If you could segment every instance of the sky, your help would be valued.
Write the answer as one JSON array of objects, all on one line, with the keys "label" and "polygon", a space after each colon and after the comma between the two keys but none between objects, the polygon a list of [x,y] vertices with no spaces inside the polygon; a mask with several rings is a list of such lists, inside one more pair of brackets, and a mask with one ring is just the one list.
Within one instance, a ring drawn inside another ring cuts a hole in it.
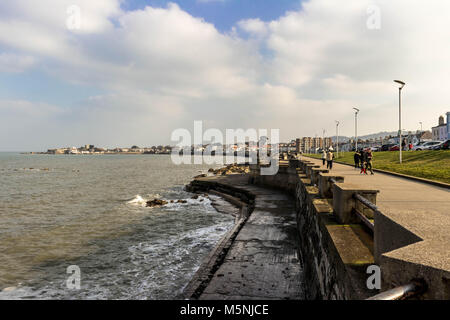
[{"label": "sky", "polygon": [[353,107],[359,107],[358,135],[398,130],[398,89],[393,79],[406,81],[403,91],[403,130],[418,130],[422,121],[425,130],[437,124],[438,117],[450,110],[450,91],[446,85],[450,79],[450,19],[450,2],[441,0],[349,0],[343,1],[321,0],[181,0],[177,1],[147,0],[2,0],[0,4],[0,151],[42,151],[50,148],[91,144],[106,147],[146,146],[176,143],[170,139],[173,131],[182,127],[192,132],[195,120],[203,120],[203,129],[280,129],[281,139],[285,141],[303,136],[335,135],[335,120],[340,121],[340,135],[352,136],[354,132]]}]

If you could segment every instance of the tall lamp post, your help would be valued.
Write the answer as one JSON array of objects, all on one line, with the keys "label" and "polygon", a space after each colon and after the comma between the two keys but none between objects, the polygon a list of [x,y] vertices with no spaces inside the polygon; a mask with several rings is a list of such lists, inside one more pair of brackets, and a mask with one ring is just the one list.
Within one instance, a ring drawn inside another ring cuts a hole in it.
[{"label": "tall lamp post", "polygon": [[402,121],[401,114],[401,94],[402,90],[405,85],[406,84],[402,81],[398,80],[394,80],[394,82],[399,84],[400,85],[399,90],[399,151],[400,151],[399,155],[399,159],[400,165],[402,162],[402,126],[401,119]]},{"label": "tall lamp post", "polygon": [[420,131],[419,142],[421,142],[421,139],[423,131],[423,122],[419,122],[421,128]]},{"label": "tall lamp post", "polygon": [[355,111],[355,153],[358,149],[358,144],[357,127],[357,117],[360,110],[357,108],[353,108]]},{"label": "tall lamp post", "polygon": [[327,130],[323,129],[322,142],[322,150],[325,150],[325,135],[326,131]]},{"label": "tall lamp post", "polygon": [[339,156],[339,141],[338,128],[340,123],[339,121],[335,121],[336,123],[336,152],[338,158]]}]

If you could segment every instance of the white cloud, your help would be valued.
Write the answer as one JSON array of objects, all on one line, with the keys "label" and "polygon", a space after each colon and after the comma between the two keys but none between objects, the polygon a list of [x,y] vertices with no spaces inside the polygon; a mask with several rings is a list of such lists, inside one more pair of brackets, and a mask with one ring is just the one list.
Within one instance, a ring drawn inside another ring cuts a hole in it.
[{"label": "white cloud", "polygon": [[9,53],[0,53],[0,72],[4,72],[17,73],[23,72],[28,69],[34,65],[36,61],[34,57],[26,55],[20,55]]},{"label": "white cloud", "polygon": [[263,36],[267,35],[268,29],[268,27],[266,23],[257,18],[258,19],[250,19],[242,20],[238,22],[238,26],[243,30],[248,33],[255,36]]},{"label": "white cloud", "polygon": [[[72,138],[102,137],[95,143],[109,145],[117,140],[123,143],[144,145],[169,142],[170,132],[180,126],[190,128],[193,120],[204,120],[207,125],[221,128],[254,127],[281,128],[282,139],[305,135],[321,134],[323,127],[334,133],[334,120],[341,120],[341,132],[350,136],[353,131],[352,106],[360,106],[361,134],[384,130],[395,130],[397,123],[397,92],[392,80],[397,77],[408,82],[404,91],[405,129],[416,129],[420,120],[426,128],[434,125],[436,118],[449,109],[450,94],[445,85],[450,79],[450,45],[450,22],[447,17],[450,10],[450,2],[438,0],[423,1],[417,0],[377,1],[381,14],[381,30],[367,29],[367,8],[374,1],[362,0],[335,2],[324,0],[311,0],[304,3],[301,11],[289,12],[273,22],[251,19],[238,22],[234,32],[222,34],[211,24],[192,16],[172,3],[166,8],[147,8],[130,12],[122,12],[119,0],[83,1],[58,1],[44,0],[35,5],[29,0],[0,2],[0,45],[7,53],[0,53],[0,71],[22,72],[31,67],[38,68],[65,82],[95,86],[105,93],[82,103],[68,114],[50,120],[63,122],[66,129],[72,127]],[[66,29],[67,7],[75,3],[80,6],[85,20],[80,30],[71,31]],[[2,125],[15,129],[16,123],[2,119]],[[17,129],[16,144],[20,144],[24,138]],[[124,131],[113,129],[116,124]],[[251,36],[239,37],[241,32]]]}]

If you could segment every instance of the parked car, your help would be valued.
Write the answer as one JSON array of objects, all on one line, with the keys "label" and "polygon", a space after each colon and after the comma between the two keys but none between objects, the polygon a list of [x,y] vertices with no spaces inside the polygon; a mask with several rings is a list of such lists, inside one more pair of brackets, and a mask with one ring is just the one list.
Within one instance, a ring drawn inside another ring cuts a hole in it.
[{"label": "parked car", "polygon": [[395,144],[384,144],[386,145],[382,145],[381,150],[382,151],[389,151],[389,149],[393,146],[395,146]]},{"label": "parked car", "polygon": [[423,145],[425,143],[429,141],[420,141],[420,142],[414,145],[412,149],[412,150],[416,150],[414,149],[416,148]]},{"label": "parked car", "polygon": [[373,146],[375,147],[371,147],[371,150],[374,152],[381,151],[381,147],[379,146]]},{"label": "parked car", "polygon": [[399,145],[394,145],[390,147],[389,150],[390,151],[399,151]]},{"label": "parked car", "polygon": [[419,145],[414,146],[412,150],[418,150],[416,151],[425,150],[430,150],[432,147],[442,143],[441,141],[431,141],[421,144],[417,144]]},{"label": "parked car", "polygon": [[442,147],[444,143],[442,140],[442,142],[433,146],[432,145],[430,149],[433,150],[441,150]]},{"label": "parked car", "polygon": [[450,149],[450,139],[449,139],[445,141],[440,142],[442,143],[436,144],[436,145],[432,147],[432,150],[446,150]]}]

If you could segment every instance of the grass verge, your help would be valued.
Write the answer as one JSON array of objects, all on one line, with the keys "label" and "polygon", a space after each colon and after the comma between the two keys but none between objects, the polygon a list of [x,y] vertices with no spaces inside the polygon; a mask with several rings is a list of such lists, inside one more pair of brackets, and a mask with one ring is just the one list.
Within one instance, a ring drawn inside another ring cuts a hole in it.
[{"label": "grass verge", "polygon": [[[403,163],[399,164],[399,152],[373,152],[373,165],[374,169],[379,169],[413,176],[447,183],[450,183],[450,150],[441,150],[437,151],[432,150],[428,151],[406,151],[402,152]],[[353,156],[354,152],[343,152],[334,160],[350,164],[354,164]],[[317,158],[321,158],[321,154],[305,154],[305,155]]]}]

